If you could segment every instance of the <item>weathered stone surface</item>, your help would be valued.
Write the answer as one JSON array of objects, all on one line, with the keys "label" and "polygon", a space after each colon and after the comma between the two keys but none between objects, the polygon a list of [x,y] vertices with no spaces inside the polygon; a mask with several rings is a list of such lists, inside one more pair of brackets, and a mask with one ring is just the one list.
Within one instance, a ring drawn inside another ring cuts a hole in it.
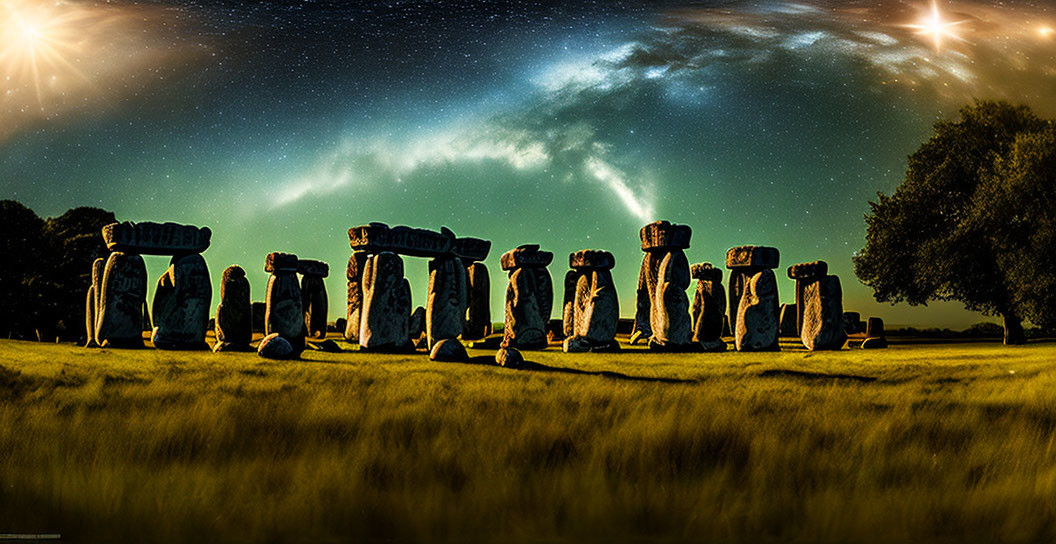
[{"label": "weathered stone surface", "polygon": [[262,339],[258,346],[258,355],[265,358],[271,359],[282,360],[293,359],[299,356],[300,350],[295,349],[293,345],[285,338],[278,333],[270,333]]},{"label": "weathered stone surface", "polygon": [[490,253],[491,241],[477,238],[465,237],[455,238],[450,252],[466,262],[477,262],[485,260]]},{"label": "weathered stone surface", "polygon": [[619,304],[616,289],[609,269],[596,269],[578,277],[574,305],[574,338],[584,340],[590,349],[599,348],[611,349],[614,343],[619,319]]},{"label": "weathered stone surface", "polygon": [[96,307],[95,285],[90,285],[86,296],[85,315],[86,339],[85,347],[99,347],[95,339]]},{"label": "weathered stone surface", "polygon": [[660,265],[665,255],[661,253],[645,252],[640,269],[636,294],[636,310],[633,330],[630,343],[635,344],[641,341],[647,342],[653,335],[651,324],[652,305],[657,286],[657,281]]},{"label": "weathered stone surface", "polygon": [[145,300],[142,309],[143,320],[142,331],[147,332],[153,332],[153,321],[152,321],[150,309]]},{"label": "weathered stone surface", "polygon": [[544,267],[542,268],[533,268],[533,274],[536,284],[535,288],[541,319],[544,324],[544,331],[551,318],[553,303],[553,291],[552,278],[548,269]]},{"label": "weathered stone surface", "polygon": [[538,291],[541,281],[536,277],[541,268],[516,268],[510,275],[506,293],[503,347],[513,347],[523,349],[544,349],[548,343],[545,328],[546,322],[542,316],[540,295]]},{"label": "weathered stone surface", "polygon": [[445,362],[463,362],[468,361],[468,355],[463,345],[457,339],[449,338],[437,340],[430,352],[430,360]]},{"label": "weathered stone surface", "polygon": [[325,284],[322,277],[314,275],[303,275],[301,281],[302,308],[304,313],[304,321],[308,336],[314,338],[325,338],[327,333],[328,299]]},{"label": "weathered stone surface", "polygon": [[424,307],[419,306],[410,314],[408,325],[409,336],[412,342],[417,346],[417,341],[425,335],[426,327],[426,311]]},{"label": "weathered stone surface", "polygon": [[142,309],[146,294],[146,271],[142,256],[115,251],[107,259],[102,281],[97,310],[96,340],[102,347],[129,348],[142,347]]},{"label": "weathered stone surface", "polygon": [[643,251],[664,251],[689,248],[692,231],[689,226],[673,224],[667,221],[655,221],[644,226],[640,230],[641,247]]},{"label": "weathered stone surface", "polygon": [[877,317],[870,317],[868,321],[866,329],[866,338],[861,345],[861,349],[882,349],[888,347],[888,343],[886,339],[886,334],[884,328],[884,323],[882,319]]},{"label": "weathered stone surface", "polygon": [[328,263],[322,261],[310,259],[298,259],[297,270],[298,273],[305,276],[316,276],[320,278],[324,278],[328,277],[329,271],[329,267]]},{"label": "weathered stone surface", "polygon": [[828,273],[828,266],[826,262],[821,260],[812,262],[795,264],[791,266],[787,269],[787,274],[790,279],[799,280],[811,280],[826,276]]},{"label": "weathered stone surface", "polygon": [[720,340],[722,335],[727,302],[725,290],[721,282],[722,276],[722,270],[711,267],[710,263],[698,263],[691,266],[691,276],[697,279],[696,291],[691,309],[693,337],[693,341],[702,343]]},{"label": "weathered stone surface", "polygon": [[694,279],[721,283],[723,277],[723,273],[722,269],[715,268],[710,262],[692,264],[690,268],[690,275],[692,279]]},{"label": "weathered stone surface", "polygon": [[211,230],[207,227],[198,227],[173,223],[139,222],[141,223],[125,222],[106,225],[102,230],[103,239],[109,250],[129,253],[155,255],[176,255],[201,253],[210,246]]},{"label": "weathered stone surface", "polygon": [[225,269],[222,275],[220,290],[220,302],[217,308],[215,323],[215,333],[217,344],[226,343],[248,347],[252,339],[252,315],[250,291],[250,285],[246,277],[246,272],[239,266],[233,265]]},{"label": "weathered stone surface", "polygon": [[158,279],[152,305],[155,326],[151,338],[157,349],[208,349],[205,338],[209,323],[212,289],[207,265],[200,254],[183,255],[171,258],[169,269]]},{"label": "weathered stone surface", "polygon": [[433,257],[449,253],[454,240],[454,235],[449,231],[439,232],[403,226],[391,227],[383,223],[373,222],[367,225],[352,227],[348,231],[351,249],[359,251],[365,251],[372,254],[387,252],[398,254],[425,257]]},{"label": "weathered stone surface", "polygon": [[362,278],[368,256],[366,252],[358,251],[352,254],[349,259],[346,272],[347,282],[347,303],[346,326],[344,334],[347,341],[353,343],[359,343],[359,333],[361,326],[361,317],[363,296],[362,285]]},{"label": "weathered stone surface", "polygon": [[716,353],[725,352],[727,349],[727,343],[720,339],[706,341],[700,342],[701,351],[708,353]]},{"label": "weathered stone surface", "polygon": [[320,342],[308,342],[307,344],[308,348],[317,351],[332,353],[339,353],[343,351],[334,340],[327,339]]},{"label": "weathered stone surface", "polygon": [[500,260],[501,268],[508,271],[520,268],[543,268],[548,266],[553,260],[553,253],[548,251],[540,250],[539,244],[525,244],[508,251],[501,256]]},{"label": "weathered stone surface", "polygon": [[812,280],[803,280],[803,317],[800,335],[804,346],[811,350],[837,350],[842,348],[847,339],[843,324],[842,291],[839,278],[833,274]]},{"label": "weathered stone surface", "polygon": [[265,268],[265,272],[273,274],[283,272],[296,273],[298,269],[299,258],[293,254],[277,252],[273,252],[266,255]]},{"label": "weathered stone surface", "polygon": [[765,246],[739,246],[731,248],[727,251],[726,266],[727,269],[741,268],[757,268],[774,269],[779,266],[780,254],[777,248]]},{"label": "weathered stone surface", "polygon": [[99,345],[97,334],[99,307],[99,303],[102,287],[103,278],[105,273],[106,259],[102,258],[98,258],[92,263],[91,284],[86,302],[86,347],[98,347]]},{"label": "weathered stone surface", "polygon": [[[266,294],[265,334],[277,333],[286,340],[297,354],[304,350],[306,333],[301,291],[296,274],[296,255],[289,255],[293,258],[271,259],[273,272],[269,279]],[[293,267],[285,266],[292,261]],[[269,257],[278,254],[272,253]]]},{"label": "weathered stone surface", "polygon": [[569,267],[575,270],[611,270],[615,265],[615,261],[614,256],[610,252],[602,250],[585,249],[569,254]]},{"label": "weathered stone surface", "polygon": [[650,341],[660,346],[685,346],[692,342],[692,325],[689,312],[689,302],[685,291],[689,288],[690,276],[689,264],[682,250],[675,250],[666,254],[659,267],[657,288],[652,302],[650,323],[653,335]]},{"label": "weathered stone surface", "polygon": [[778,349],[778,295],[775,275],[771,269],[765,268],[755,273],[748,279],[745,292],[741,298],[737,313],[735,333],[735,343],[737,351],[761,351]]},{"label": "weathered stone surface", "polygon": [[513,369],[518,369],[523,367],[525,362],[521,353],[516,348],[508,347],[502,347],[496,353],[495,360],[498,365]]},{"label": "weathered stone surface", "polygon": [[477,262],[468,265],[466,269],[467,285],[467,306],[464,326],[463,324],[462,338],[468,340],[479,340],[488,336],[492,331],[490,300],[490,277],[486,264]]},{"label": "weathered stone surface", "polygon": [[783,337],[799,337],[799,333],[797,325],[798,313],[798,304],[783,304],[780,306],[779,319],[779,335]]},{"label": "weathered stone surface", "polygon": [[442,339],[457,339],[462,333],[468,305],[466,270],[461,260],[453,256],[436,257],[429,262],[429,279],[426,312],[426,330],[429,346],[433,347]]},{"label": "weathered stone surface", "polygon": [[883,349],[888,347],[888,343],[886,338],[865,338],[860,346],[860,349]]},{"label": "weathered stone surface", "polygon": [[333,326],[333,330],[344,334],[347,328],[347,319],[343,317],[336,319]]},{"label": "weathered stone surface", "polygon": [[569,270],[566,274],[564,280],[562,315],[562,338],[569,338],[575,335],[575,303],[577,284],[579,277],[584,273],[576,270]]},{"label": "weathered stone surface", "polygon": [[362,349],[406,351],[411,349],[408,325],[410,313],[410,293],[409,284],[403,276],[404,272],[403,262],[400,256],[388,251],[367,257],[362,278],[363,286],[363,302],[359,340]]},{"label": "weathered stone surface", "polygon": [[266,327],[265,323],[266,311],[266,302],[256,301],[251,304],[251,320],[253,333],[263,333]]}]

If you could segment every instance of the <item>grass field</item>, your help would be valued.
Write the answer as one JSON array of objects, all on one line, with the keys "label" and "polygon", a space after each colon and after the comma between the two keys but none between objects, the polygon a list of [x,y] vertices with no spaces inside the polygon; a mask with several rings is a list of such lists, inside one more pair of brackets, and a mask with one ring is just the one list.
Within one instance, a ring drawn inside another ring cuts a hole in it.
[{"label": "grass field", "polygon": [[871,351],[697,354],[673,355],[629,351],[616,355],[525,352],[534,368],[520,371],[485,365],[495,352],[469,350],[477,364],[432,363],[424,356],[306,352],[303,361],[267,362],[253,354],[88,350],[66,345],[0,341],[0,532],[62,532],[65,541],[339,541],[373,539],[404,541],[570,541],[595,540],[869,542],[1051,542],[1056,540],[1056,343],[1007,348],[996,344],[918,345]]}]

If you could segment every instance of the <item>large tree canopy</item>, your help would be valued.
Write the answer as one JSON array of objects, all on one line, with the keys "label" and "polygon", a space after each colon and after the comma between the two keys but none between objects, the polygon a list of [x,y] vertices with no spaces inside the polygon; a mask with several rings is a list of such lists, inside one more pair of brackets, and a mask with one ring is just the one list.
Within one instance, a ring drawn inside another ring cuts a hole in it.
[{"label": "large tree canopy", "polygon": [[874,297],[881,302],[906,302],[914,306],[936,300],[961,301],[967,309],[1005,317],[1006,343],[1024,342],[1021,320],[1026,319],[1044,326],[1053,322],[1049,312],[1054,295],[1038,298],[1037,277],[1056,278],[1056,215],[1051,211],[1056,189],[1052,182],[1053,122],[1038,118],[1026,107],[1000,102],[978,102],[960,110],[961,120],[937,122],[934,135],[909,157],[906,178],[891,197],[880,194],[867,218],[866,246],[854,257],[855,271],[861,281],[874,289]]}]

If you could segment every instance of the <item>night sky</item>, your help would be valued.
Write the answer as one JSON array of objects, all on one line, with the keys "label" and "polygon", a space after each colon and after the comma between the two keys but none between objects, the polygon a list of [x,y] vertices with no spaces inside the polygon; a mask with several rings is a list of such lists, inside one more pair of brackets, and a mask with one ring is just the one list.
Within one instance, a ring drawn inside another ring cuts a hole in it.
[{"label": "night sky", "polygon": [[[349,227],[375,221],[438,229],[443,224],[461,235],[490,238],[493,318],[500,319],[505,277],[498,265],[499,254],[522,243],[538,243],[557,254],[551,271],[559,287],[570,251],[596,247],[614,252],[622,314],[630,317],[641,255],[637,229],[657,218],[693,226],[689,261],[723,263],[727,247],[748,244],[774,245],[782,250],[779,287],[786,302],[794,295],[783,269],[797,262],[824,259],[844,283],[845,309],[885,317],[888,323],[961,328],[982,319],[949,303],[920,308],[877,304],[853,275],[851,256],[864,245],[866,202],[897,187],[905,172],[905,159],[930,135],[932,125],[975,98],[1027,103],[1042,115],[1056,118],[1056,13],[1040,2],[852,2],[818,1],[595,3],[473,2],[89,2],[0,0],[0,198],[19,200],[46,217],[76,206],[100,206],[127,220],[172,221],[210,226],[214,242],[205,254],[215,283],[228,264],[241,264],[250,274],[255,301],[264,299],[264,254],[281,250],[330,262],[331,318],[343,316]],[[427,278],[425,259],[405,258],[416,306],[424,303]],[[168,264],[156,256],[146,260],[152,284]]]}]

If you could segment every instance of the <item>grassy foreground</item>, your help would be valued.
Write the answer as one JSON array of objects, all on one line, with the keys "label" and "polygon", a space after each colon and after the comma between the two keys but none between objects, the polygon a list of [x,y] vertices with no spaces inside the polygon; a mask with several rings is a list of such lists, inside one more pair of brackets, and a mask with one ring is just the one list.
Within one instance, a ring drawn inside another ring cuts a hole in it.
[{"label": "grassy foreground", "polygon": [[[876,351],[686,354],[565,355],[556,350],[525,354],[538,367],[519,371],[478,364],[432,363],[424,356],[306,352],[302,362],[265,362],[254,354],[89,350],[72,346],[0,341],[0,532],[62,532],[65,541],[336,541],[367,539],[477,541],[667,540],[672,541],[944,541],[1052,542],[1056,537],[1056,343],[1009,348],[991,344],[905,346]],[[470,350],[480,363],[490,360],[494,352]]]}]

